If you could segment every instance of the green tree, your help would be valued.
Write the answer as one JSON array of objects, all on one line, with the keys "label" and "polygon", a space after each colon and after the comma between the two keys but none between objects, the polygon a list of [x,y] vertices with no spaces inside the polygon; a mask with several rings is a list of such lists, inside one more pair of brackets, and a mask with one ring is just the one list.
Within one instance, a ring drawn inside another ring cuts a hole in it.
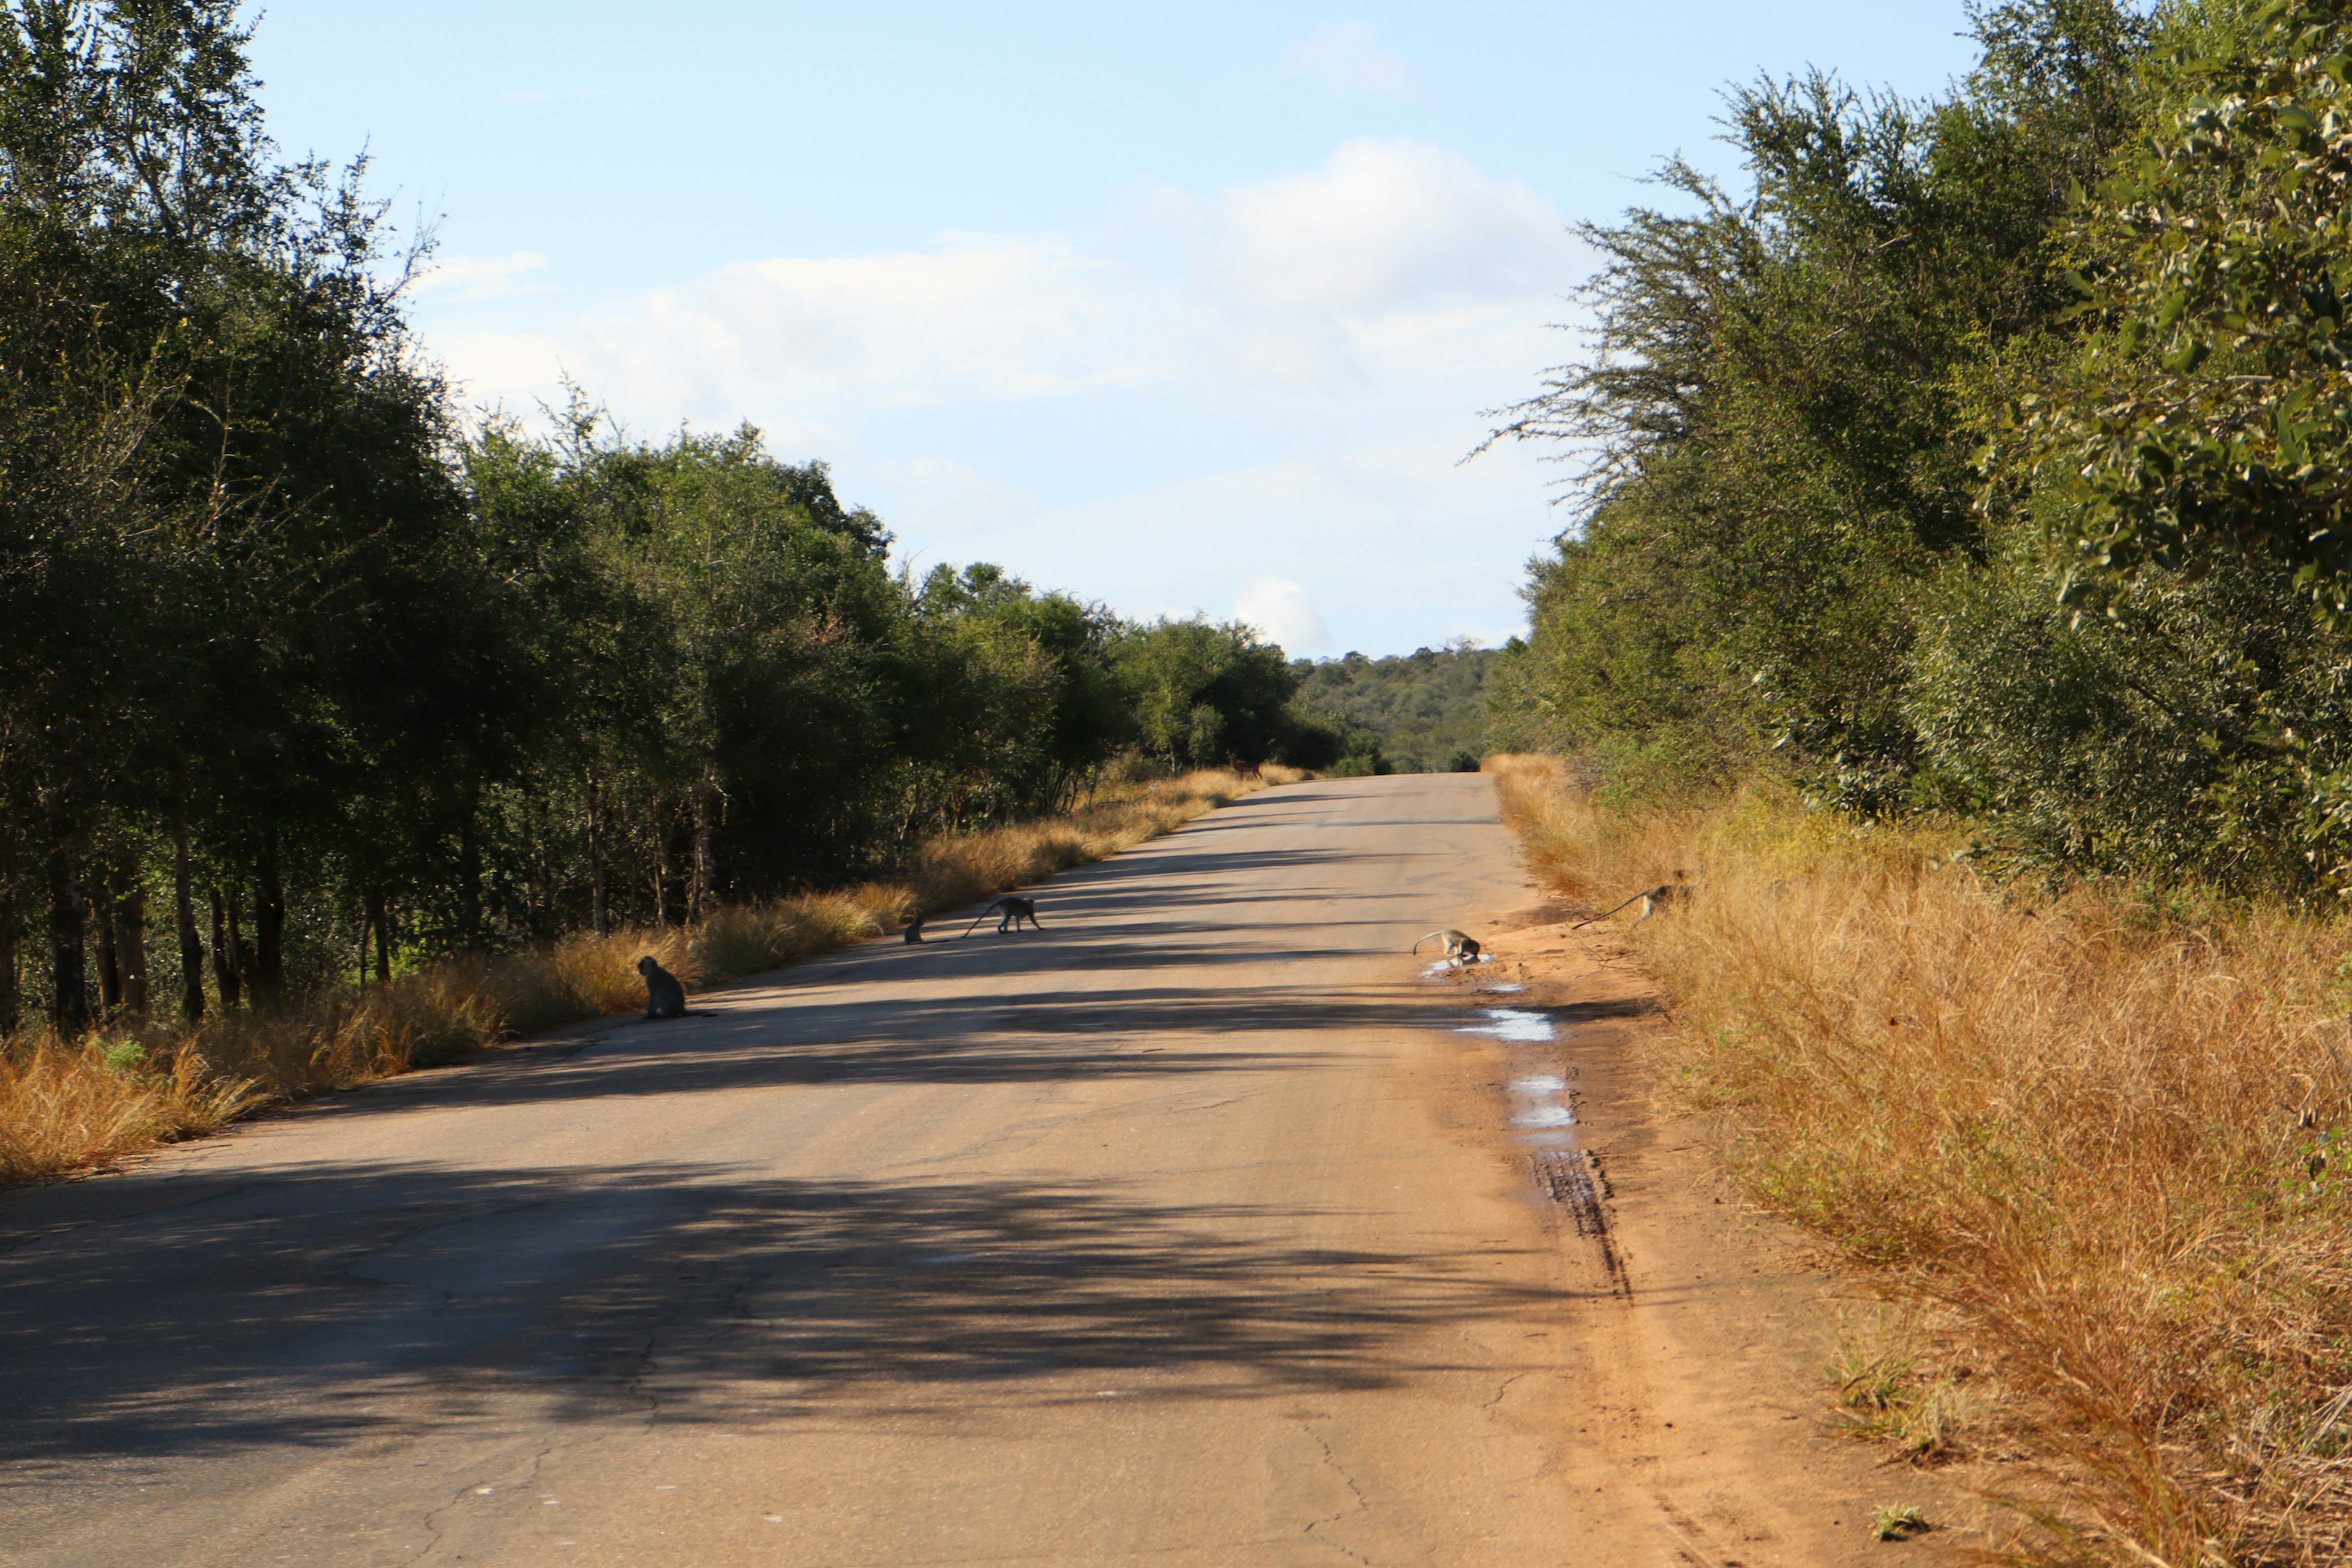
[{"label": "green tree", "polygon": [[1217,625],[1200,617],[1189,620],[1166,619],[1129,628],[1118,645],[1117,668],[1131,696],[1140,743],[1146,752],[1175,769],[1280,759],[1296,723],[1289,706],[1298,680],[1278,647],[1264,643],[1254,629],[1239,623]]},{"label": "green tree", "polygon": [[1972,375],[2021,348],[2033,353],[2070,302],[2048,244],[2071,184],[2124,134],[2131,100],[2115,89],[2139,46],[2140,26],[2117,5],[2045,0],[1979,15],[1983,63],[1958,95],[1928,104],[1855,94],[1822,75],[1735,91],[1726,121],[1755,186],[1739,201],[1677,160],[1658,175],[1674,202],[1585,232],[1605,261],[1587,293],[1598,324],[1590,354],[1558,372],[1496,432],[1496,438],[1569,441],[1578,455],[1574,521],[1531,585],[1533,636],[1503,678],[1542,712],[1544,724],[1605,756],[1621,776],[1715,784],[1775,752],[1830,798],[1866,810],[1894,809],[1910,797],[1919,753],[1905,700],[1918,595],[1949,561],[1984,553],[1969,426]]}]

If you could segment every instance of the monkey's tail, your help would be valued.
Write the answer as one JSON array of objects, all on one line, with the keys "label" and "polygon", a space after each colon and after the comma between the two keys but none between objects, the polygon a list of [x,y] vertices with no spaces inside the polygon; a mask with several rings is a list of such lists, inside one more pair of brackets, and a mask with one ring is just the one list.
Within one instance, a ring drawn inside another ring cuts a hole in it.
[{"label": "monkey's tail", "polygon": [[1433,939],[1443,939],[1445,933],[1443,930],[1430,933],[1415,942],[1412,950],[1417,955],[1419,947],[1427,942]]},{"label": "monkey's tail", "polygon": [[1570,930],[1580,930],[1586,926],[1611,916],[1647,895],[1651,890],[1646,889],[1629,897],[1610,910],[1576,923]]},{"label": "monkey's tail", "polygon": [[985,921],[991,914],[997,912],[997,905],[992,904],[981,913],[961,936],[968,937],[978,925]]}]

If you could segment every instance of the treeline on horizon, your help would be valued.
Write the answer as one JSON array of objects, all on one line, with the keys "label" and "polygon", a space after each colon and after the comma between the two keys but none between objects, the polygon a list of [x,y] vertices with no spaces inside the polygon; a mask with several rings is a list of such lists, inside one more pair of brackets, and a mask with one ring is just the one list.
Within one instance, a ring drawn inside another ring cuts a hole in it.
[{"label": "treeline on horizon", "polygon": [[1971,9],[1979,60],[1948,94],[1925,101],[1853,91],[1826,75],[1763,81],[1728,94],[1725,127],[1754,184],[1736,197],[1677,158],[1658,170],[1659,204],[1583,231],[1606,263],[1587,289],[1591,348],[1508,415],[1499,437],[1567,442],[1574,521],[1531,581],[1531,637],[1504,653],[1489,681],[1494,745],[1582,750],[1629,795],[1717,791],[1760,770],[1796,778],[1815,799],[1867,816],[1947,812],[1982,823],[1988,853],[2049,875],[2121,875],[2301,898],[2352,886],[2352,490],[2346,460],[2352,436],[2352,6],[2344,0],[2171,0],[2151,11],[2103,0],[2021,0]]},{"label": "treeline on horizon", "polygon": [[1241,625],[1131,622],[983,565],[893,574],[881,521],[838,500],[823,464],[779,461],[753,432],[633,438],[577,396],[541,435],[508,417],[467,423],[404,325],[401,292],[420,264],[362,190],[363,166],[281,162],[267,135],[230,0],[13,0],[0,19],[0,1035],[44,1015],[68,1033],[117,1007],[187,1016],[579,930],[691,921],[710,907],[892,868],[925,837],[1063,808],[1106,768],[1334,761],[1342,737],[1297,709],[1289,662]]},{"label": "treeline on horizon", "polygon": [[1330,770],[1335,774],[1475,771],[1486,752],[1486,678],[1498,653],[1479,647],[1474,639],[1457,638],[1440,649],[1422,647],[1408,655],[1374,658],[1354,651],[1332,658],[1294,661],[1292,668],[1299,681],[1297,701],[1304,710],[1337,728],[1344,737],[1340,760]]}]

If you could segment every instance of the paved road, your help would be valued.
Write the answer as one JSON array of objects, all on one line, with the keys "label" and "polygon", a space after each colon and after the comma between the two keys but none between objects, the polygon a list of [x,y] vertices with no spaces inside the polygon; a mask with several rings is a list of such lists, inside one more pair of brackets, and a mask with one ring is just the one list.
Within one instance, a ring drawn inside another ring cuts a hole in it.
[{"label": "paved road", "polygon": [[0,1205],[0,1563],[30,1564],[938,1564],[1570,1563],[1620,1561],[1613,1506],[1577,1456],[1574,1345],[1561,1309],[1596,1278],[1508,1154],[1481,1044],[1457,1032],[1465,1000],[1402,954],[1416,935],[1527,900],[1483,776],[1332,781],[1266,792],[1041,891],[1042,935],[866,946],[703,999],[712,1016],[604,1029],[373,1088],[97,1179]]}]

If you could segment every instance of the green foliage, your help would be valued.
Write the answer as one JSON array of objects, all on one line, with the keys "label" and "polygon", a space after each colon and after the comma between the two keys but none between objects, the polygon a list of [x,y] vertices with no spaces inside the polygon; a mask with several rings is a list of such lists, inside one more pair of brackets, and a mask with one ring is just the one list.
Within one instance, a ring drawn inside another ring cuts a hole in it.
[{"label": "green foliage", "polygon": [[2019,395],[2006,462],[2027,470],[2056,532],[2087,567],[2107,574],[2149,567],[2203,570],[2217,554],[2254,550],[2294,567],[2299,584],[2338,616],[2352,611],[2352,510],[2340,478],[2352,450],[2352,393],[2345,385],[2352,333],[2352,222],[2342,195],[2352,171],[2352,5],[2339,0],[2265,4],[2227,27],[2184,26],[2161,52],[2156,132],[2098,182],[2070,237],[2087,263],[2069,276],[2090,331],[2053,393]]},{"label": "green foliage", "polygon": [[1343,735],[1370,737],[1400,772],[1440,771],[1452,765],[1450,759],[1459,752],[1476,756],[1485,751],[1486,677],[1497,655],[1463,641],[1437,650],[1422,648],[1408,656],[1371,658],[1354,651],[1336,659],[1295,662],[1291,668],[1298,679],[1297,706]]},{"label": "green foliage", "polygon": [[1675,162],[1658,177],[1678,202],[1587,233],[1606,263],[1588,292],[1599,325],[1592,345],[1496,433],[1576,444],[1575,522],[1534,572],[1531,638],[1505,651],[1490,679],[1493,731],[1510,743],[1580,749],[1625,794],[1713,789],[1759,767],[1789,772],[1824,802],[1874,813],[1932,807],[1984,817],[1993,850],[2020,863],[2292,890],[2352,875],[2352,727],[2345,719],[2352,560],[2345,550],[2347,223],[2339,194],[2352,170],[2346,0],[2177,5],[2155,21],[2107,0],[2021,0],[1978,15],[1981,63],[1948,100],[1917,104],[1853,94],[1820,77],[1734,92],[1727,124],[1755,184],[1738,201]]},{"label": "green foliage", "polygon": [[2304,766],[2314,753],[2345,765],[2342,641],[2297,605],[2291,574],[2281,565],[2232,561],[2195,580],[2153,572],[2116,591],[2105,616],[2079,616],[2058,604],[2047,563],[2024,542],[1986,569],[1954,568],[1927,599],[1906,705],[1931,761],[1917,779],[1918,802],[1992,820],[2000,854],[2019,861],[2100,872],[2145,872],[2234,886],[2293,889],[2311,879],[2318,854],[2345,855],[2336,835],[2314,819]]},{"label": "green foliage", "polygon": [[227,0],[25,0],[0,12],[0,1035],[41,1005],[69,1029],[112,1010],[226,1007],[591,926],[666,925],[803,886],[894,868],[929,835],[1055,811],[1135,745],[1163,767],[1339,754],[1339,735],[1297,714],[1287,661],[1244,629],[1194,621],[1139,626],[985,565],[894,577],[882,521],[839,500],[824,463],[782,460],[754,429],[635,438],[576,394],[543,435],[504,416],[463,429],[437,370],[413,351],[400,295],[428,248],[388,232],[352,168],[282,163],[265,135],[236,7]]},{"label": "green foliage", "polygon": [[1117,641],[1115,666],[1134,702],[1137,731],[1144,751],[1173,771],[1239,762],[1294,761],[1297,724],[1290,707],[1297,680],[1279,647],[1263,643],[1253,629],[1240,623],[1214,625],[1198,617],[1129,627]]},{"label": "green foliage", "polygon": [[1399,771],[1383,753],[1377,739],[1368,733],[1359,732],[1349,738],[1346,752],[1328,768],[1328,777],[1348,778],[1388,775]]}]

